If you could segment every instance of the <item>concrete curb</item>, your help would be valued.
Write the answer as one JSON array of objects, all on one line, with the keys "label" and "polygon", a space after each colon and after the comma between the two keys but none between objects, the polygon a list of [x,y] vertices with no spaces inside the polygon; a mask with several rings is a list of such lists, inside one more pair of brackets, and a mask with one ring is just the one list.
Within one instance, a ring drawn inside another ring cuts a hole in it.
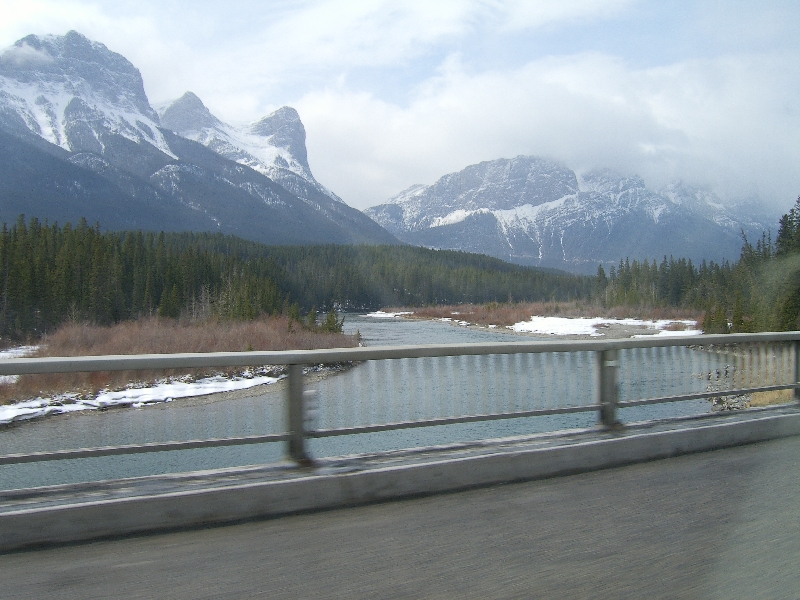
[{"label": "concrete curb", "polygon": [[742,421],[706,424],[689,428],[619,435],[561,446],[505,451],[339,473],[309,472],[308,476],[179,492],[174,492],[17,510],[0,514],[0,552],[51,544],[84,541],[123,535],[217,524],[438,493],[496,484],[566,475],[687,454],[800,435],[800,413],[764,416]]}]

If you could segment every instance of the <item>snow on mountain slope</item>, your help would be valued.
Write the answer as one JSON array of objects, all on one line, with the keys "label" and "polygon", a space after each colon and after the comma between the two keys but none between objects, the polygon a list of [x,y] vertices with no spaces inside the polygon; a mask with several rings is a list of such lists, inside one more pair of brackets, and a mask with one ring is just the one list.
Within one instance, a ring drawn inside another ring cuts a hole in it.
[{"label": "snow on mountain slope", "polygon": [[401,207],[403,212],[403,224],[389,223],[392,227],[383,225],[389,229],[415,231],[461,220],[478,210],[509,210],[525,204],[536,205],[552,201],[577,192],[577,181],[573,173],[561,165],[541,158],[521,156],[510,160],[484,162],[469,166],[460,172],[446,175],[430,186],[414,185],[386,202]]},{"label": "snow on mountain slope", "polygon": [[140,73],[128,60],[74,31],[62,36],[26,36],[0,55],[0,220],[14,221],[20,213],[45,219],[74,222],[83,217],[108,229],[126,229],[219,231],[266,243],[295,244],[318,243],[397,243],[396,239],[365,215],[344,203],[313,180],[307,165],[304,127],[293,109],[284,108],[241,131],[226,126],[211,116],[199,100],[172,114],[182,130],[187,127],[208,135],[203,145],[161,126],[160,119],[148,102]]},{"label": "snow on mountain slope", "polygon": [[305,130],[297,112],[292,107],[283,107],[255,122],[243,127],[235,127],[225,123],[214,117],[198,97],[191,92],[186,92],[182,97],[160,109],[160,116],[162,125],[189,139],[199,142],[225,157],[252,168],[280,184],[301,198],[310,199],[309,189],[313,189],[336,201],[342,200],[316,181],[311,173],[308,163],[305,143],[306,135]]},{"label": "snow on mountain slope", "polygon": [[733,214],[713,193],[677,183],[660,192],[649,190],[639,176],[624,176],[606,169],[589,172],[580,177],[563,165],[541,158],[520,156],[472,165],[459,172],[446,175],[430,186],[414,185],[381,205],[366,209],[366,213],[403,241],[413,244],[485,253],[518,263],[590,272],[600,263],[614,264],[623,257],[658,259],[665,255],[685,256],[696,260],[736,258],[741,245],[741,230],[758,233],[766,228],[765,219],[749,214]]},{"label": "snow on mountain slope", "polygon": [[0,124],[12,131],[29,131],[66,150],[73,152],[85,151],[103,153],[109,134],[121,136],[133,142],[146,142],[168,156],[175,158],[158,129],[159,119],[146,98],[140,73],[127,59],[109,50],[102,44],[91,41],[75,31],[70,31],[64,36],[26,36],[0,54]]}]

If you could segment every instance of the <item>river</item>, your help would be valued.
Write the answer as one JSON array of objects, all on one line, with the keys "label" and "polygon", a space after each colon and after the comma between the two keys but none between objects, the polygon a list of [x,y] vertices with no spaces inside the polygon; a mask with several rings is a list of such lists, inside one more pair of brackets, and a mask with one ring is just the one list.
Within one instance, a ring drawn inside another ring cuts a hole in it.
[{"label": "river", "polygon": [[[556,396],[594,398],[593,378],[589,376],[591,356],[582,360],[567,356],[549,365],[532,355],[502,357],[452,357],[414,361],[371,361],[337,374],[321,378],[312,372],[308,386],[316,389],[320,408],[316,425],[323,428],[482,412],[498,409],[521,410],[539,394],[560,389]],[[0,429],[0,454],[204,438],[255,435],[284,431],[284,383],[269,385],[259,395],[186,399],[139,408],[124,408],[68,414],[23,423]],[[284,449],[282,442],[235,447],[174,451],[135,455],[57,461],[0,467],[0,490],[276,462],[282,460]],[[335,456],[593,426],[598,418],[594,411],[402,430],[310,440],[309,447],[313,456]],[[460,326],[445,322],[349,315],[345,316],[345,333],[360,333],[365,346],[443,343],[511,342],[529,338],[498,330]],[[710,412],[709,401],[694,401],[625,409],[619,412],[625,422]],[[670,377],[688,368],[679,361],[654,379],[667,390]],[[538,379],[521,375],[533,372],[543,373]],[[558,374],[572,373],[567,379]]]}]

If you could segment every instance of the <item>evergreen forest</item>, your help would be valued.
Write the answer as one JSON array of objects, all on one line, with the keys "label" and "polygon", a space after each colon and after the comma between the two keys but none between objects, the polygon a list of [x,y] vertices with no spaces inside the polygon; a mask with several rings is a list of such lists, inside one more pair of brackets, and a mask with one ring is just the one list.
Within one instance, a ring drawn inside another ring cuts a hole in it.
[{"label": "evergreen forest", "polygon": [[683,258],[664,257],[661,262],[624,259],[607,271],[600,265],[594,278],[515,265],[483,255],[405,246],[268,246],[228,235],[203,233],[104,232],[84,221],[62,226],[20,216],[14,225],[3,224],[0,234],[0,336],[15,339],[38,336],[69,320],[108,324],[150,315],[194,318],[251,319],[263,314],[285,314],[302,323],[302,312],[315,317],[317,308],[329,311],[328,325],[341,327],[331,309],[366,310],[389,306],[419,306],[443,304],[546,301],[578,301],[599,307],[674,307],[695,309],[704,313],[703,329],[709,333],[800,329],[800,198],[780,222],[776,240],[765,234],[754,244],[744,238],[740,257],[736,262],[694,264]]},{"label": "evergreen forest", "polygon": [[0,297],[0,335],[15,338],[40,335],[67,321],[87,321],[103,325],[150,315],[169,317],[250,319],[262,314],[285,314],[302,323],[301,311],[316,315],[316,308],[362,310],[392,305],[416,306],[447,303],[579,299],[590,294],[590,278],[526,268],[481,255],[401,246],[267,246],[227,235],[203,233],[104,232],[83,220],[75,226],[43,223],[34,217],[27,221],[21,216],[13,226],[3,225],[0,235],[0,267],[2,274]]},{"label": "evergreen forest", "polygon": [[703,312],[703,331],[712,333],[800,330],[800,197],[794,207],[780,219],[777,237],[773,242],[770,234],[764,233],[754,244],[744,237],[740,258],[734,262],[692,264],[692,260],[664,258],[661,263],[623,260],[607,274],[600,266],[595,281],[593,298],[604,306],[666,306],[692,308]]}]

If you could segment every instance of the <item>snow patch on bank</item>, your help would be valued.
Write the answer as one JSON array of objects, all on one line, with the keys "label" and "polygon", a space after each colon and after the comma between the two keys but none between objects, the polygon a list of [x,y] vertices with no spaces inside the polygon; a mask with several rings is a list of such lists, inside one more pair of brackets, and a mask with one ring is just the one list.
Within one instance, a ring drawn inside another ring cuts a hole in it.
[{"label": "snow patch on bank", "polygon": [[653,334],[640,334],[632,336],[635,338],[651,337],[655,336],[662,337],[677,337],[684,336],[701,335],[704,331],[697,329],[688,329],[680,331],[661,329],[657,333]]},{"label": "snow patch on bank", "polygon": [[[440,321],[450,323],[461,326],[466,327],[471,325],[471,323],[467,321],[456,319],[449,318],[445,317],[440,319]],[[451,314],[456,315],[460,313],[455,312]]]},{"label": "snow patch on bank", "polygon": [[393,312],[376,311],[365,315],[366,317],[377,318],[393,318],[414,314],[412,311],[400,312]]},{"label": "snow patch on bank", "polygon": [[38,346],[19,346],[17,347],[9,348],[5,350],[0,351],[0,360],[4,359],[13,358],[18,358],[30,356],[38,350]]},{"label": "snow patch on bank", "polygon": [[[538,334],[568,336],[573,335],[587,335],[593,337],[600,337],[604,335],[598,328],[616,325],[630,327],[638,327],[654,331],[652,334],[635,335],[634,337],[649,337],[653,335],[668,336],[676,336],[699,335],[701,331],[693,328],[695,325],[694,321],[686,320],[658,320],[587,318],[547,317],[543,316],[532,316],[530,321],[520,322],[508,327],[515,332],[534,333]],[[680,331],[669,330],[665,328],[676,323],[688,328]]]},{"label": "snow patch on bank", "polygon": [[[38,346],[19,346],[0,351],[0,360],[27,357],[32,355],[38,350]],[[11,384],[15,383],[18,377],[17,375],[7,375],[3,376],[0,376],[0,385],[5,384]]]},{"label": "snow patch on bank", "polygon": [[275,383],[281,377],[261,376],[227,378],[220,375],[193,381],[176,380],[159,382],[150,387],[131,388],[119,391],[102,391],[93,397],[85,398],[72,393],[63,394],[49,398],[39,398],[7,405],[0,405],[0,425],[8,424],[12,422],[65,413],[125,406],[137,408],[161,402],[168,402],[174,399],[245,389],[256,386]]}]

